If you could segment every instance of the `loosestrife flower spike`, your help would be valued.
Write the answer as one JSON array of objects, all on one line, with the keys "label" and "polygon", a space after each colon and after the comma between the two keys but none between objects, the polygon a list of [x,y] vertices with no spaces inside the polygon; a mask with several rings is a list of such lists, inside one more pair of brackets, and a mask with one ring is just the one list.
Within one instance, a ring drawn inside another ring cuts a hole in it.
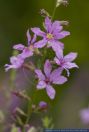
[{"label": "loosestrife flower spike", "polygon": [[14,68],[12,69],[17,69],[21,67],[24,62],[23,58],[19,55],[17,56],[12,56],[10,59],[11,64],[6,64],[5,67],[5,71],[9,71],[7,70]]},{"label": "loosestrife flower spike", "polygon": [[[34,33],[33,38],[31,36],[29,32],[29,30],[28,29],[26,34],[27,38],[27,46],[24,45],[20,43],[13,46],[13,49],[18,50],[20,53],[16,56],[14,56],[10,57],[10,63],[12,64],[6,64],[5,66],[5,70],[7,71],[12,68],[17,69],[21,67],[23,67],[35,72],[36,76],[38,80],[36,88],[39,90],[44,89],[45,89],[49,98],[53,100],[55,98],[56,92],[53,86],[54,85],[59,85],[64,84],[67,80],[67,78],[66,77],[62,75],[64,69],[65,70],[67,71],[67,76],[71,75],[70,74],[69,70],[73,68],[78,68],[77,64],[73,62],[77,56],[77,53],[71,52],[65,56],[63,55],[64,45],[60,40],[64,38],[69,35],[70,35],[70,32],[66,31],[63,30],[63,25],[68,25],[68,22],[66,21],[57,21],[52,22],[52,20],[47,12],[43,9],[41,11],[42,16],[43,14],[45,18],[44,25],[44,27],[46,31],[41,31],[41,29],[37,27],[31,28],[31,31]],[[34,55],[34,54],[38,54],[42,56],[44,56],[45,55],[41,53],[39,49],[45,47],[44,51],[47,48],[52,48],[53,52],[54,50],[55,55],[52,60],[48,60],[48,58],[43,57],[44,60],[41,62],[45,61],[45,63],[43,64],[44,68],[42,73],[41,69],[37,69],[35,65],[31,62],[30,61],[25,63],[25,59]],[[39,103],[37,106],[32,103],[33,102],[31,98],[23,92],[13,92],[13,94],[21,98],[23,98],[29,101],[31,101],[32,109],[35,112],[43,111],[47,109],[48,105],[47,103],[43,101],[39,102]],[[62,3],[67,3],[67,0],[57,0],[57,7]],[[88,118],[86,118],[87,112],[82,112],[82,114],[81,114],[84,120],[88,120]],[[23,111],[20,111],[20,109],[17,109],[17,111],[24,115]],[[41,40],[37,41],[36,41],[38,36],[42,37],[41,38]],[[57,69],[53,69],[53,65],[56,64]],[[26,124],[28,124],[28,117],[26,121]],[[30,113],[26,114],[29,118],[29,114]]]},{"label": "loosestrife flower spike", "polygon": [[70,75],[69,70],[70,69],[74,68],[78,68],[78,65],[77,67],[76,63],[71,62],[77,57],[77,53],[72,52],[65,56],[63,56],[63,52],[62,49],[60,53],[58,52],[56,52],[56,58],[55,56],[54,60],[56,63],[58,65],[62,68],[66,70],[67,72],[68,77]]},{"label": "loosestrife flower spike", "polygon": [[45,87],[48,97],[49,95],[50,99],[54,99],[55,97],[56,92],[55,91],[53,87],[52,88],[52,84],[62,84],[66,82],[67,80],[67,78],[61,75],[62,71],[62,69],[60,68],[57,69],[52,71],[52,66],[49,60],[46,60],[45,64],[44,65],[44,75],[40,69],[36,69],[35,72],[36,73],[39,80],[37,85],[37,89],[44,89]]},{"label": "loosestrife flower spike", "polygon": [[38,48],[42,48],[47,45],[47,47],[52,47],[53,50],[56,51],[56,49],[61,49],[59,48],[63,49],[64,48],[64,44],[61,42],[58,41],[61,39],[62,39],[67,36],[70,35],[70,32],[61,30],[63,29],[63,26],[61,26],[59,21],[54,21],[52,24],[51,18],[50,20],[47,16],[45,19],[45,22],[44,23],[46,32],[41,31],[40,28],[34,27],[36,28],[31,28],[32,32],[38,36],[42,37],[43,39],[39,41],[34,44],[34,47]]},{"label": "loosestrife flower spike", "polygon": [[27,36],[28,46],[27,47],[22,44],[18,44],[13,46],[13,49],[15,49],[23,52],[19,55],[22,56],[23,60],[24,59],[33,55],[34,49],[34,43],[36,40],[36,35],[33,36],[33,39],[31,39],[31,35],[30,34],[28,29],[26,34]]}]

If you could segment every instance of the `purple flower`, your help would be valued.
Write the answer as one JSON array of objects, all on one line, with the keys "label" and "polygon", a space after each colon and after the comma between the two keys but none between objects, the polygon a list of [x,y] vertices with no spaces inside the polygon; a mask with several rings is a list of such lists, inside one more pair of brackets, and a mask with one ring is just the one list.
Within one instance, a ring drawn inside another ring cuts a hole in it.
[{"label": "purple flower", "polygon": [[89,124],[89,108],[85,108],[87,109],[84,109],[80,111],[80,115],[81,119],[84,124]]},{"label": "purple flower", "polygon": [[64,44],[58,41],[59,40],[71,34],[67,31],[63,31],[62,28],[63,30],[63,25],[62,27],[59,21],[56,21],[52,23],[50,19],[47,17],[45,19],[45,23],[44,23],[46,31],[46,32],[41,31],[39,27],[38,29],[37,27],[31,29],[37,36],[41,36],[43,39],[39,41],[34,44],[34,47],[39,48],[41,48],[47,45],[47,47],[52,47],[52,48],[55,52],[57,48],[61,47],[63,49],[64,48]]},{"label": "purple flower", "polygon": [[54,99],[55,95],[55,91],[53,87],[52,88],[52,84],[62,84],[66,82],[67,80],[67,78],[61,75],[62,71],[62,69],[61,68],[55,69],[57,70],[52,71],[52,66],[49,61],[50,60],[46,60],[45,64],[44,65],[44,75],[41,70],[37,69],[35,70],[35,74],[36,73],[39,80],[38,84],[37,85],[37,89],[44,89],[45,87],[48,96],[52,99]]},{"label": "purple flower", "polygon": [[12,69],[17,69],[21,67],[24,62],[24,59],[19,55],[17,56],[12,56],[10,59],[11,64],[6,64],[5,67],[5,71],[9,71],[7,70],[14,68]]},{"label": "purple flower", "polygon": [[42,109],[46,109],[47,107],[47,103],[43,101],[42,100],[39,104],[39,108]]},{"label": "purple flower", "polygon": [[62,68],[66,70],[67,72],[68,77],[70,73],[69,74],[69,69],[75,68],[79,68],[78,67],[75,62],[74,64],[72,61],[77,57],[77,53],[72,52],[65,56],[63,56],[63,50],[60,50],[60,52],[57,51],[56,54],[57,57],[54,58],[54,60],[56,63],[57,64]]},{"label": "purple flower", "polygon": [[33,55],[34,49],[34,45],[33,45],[36,40],[36,36],[35,34],[32,40],[29,32],[29,30],[27,30],[27,35],[26,33],[27,37],[28,45],[27,47],[22,44],[18,44],[13,46],[13,48],[17,50],[22,51],[22,53],[20,54],[22,57],[24,59]]}]

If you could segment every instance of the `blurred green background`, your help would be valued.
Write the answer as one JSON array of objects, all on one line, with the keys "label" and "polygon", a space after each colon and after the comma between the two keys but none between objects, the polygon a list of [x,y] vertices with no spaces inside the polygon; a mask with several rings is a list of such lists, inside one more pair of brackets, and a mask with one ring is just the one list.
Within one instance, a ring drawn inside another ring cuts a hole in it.
[{"label": "blurred green background", "polygon": [[[62,5],[58,8],[57,8],[54,19],[61,20],[69,20],[69,25],[65,28],[71,32],[71,35],[63,40],[62,40],[65,44],[65,53],[72,52],[70,51],[78,52],[78,57],[75,62],[79,65],[79,69],[77,70],[71,70],[71,75],[69,79],[69,82],[60,87],[56,89],[57,91],[57,95],[55,100],[51,103],[52,105],[51,111],[53,118],[54,123],[55,121],[55,128],[84,128],[89,127],[82,123],[79,117],[79,111],[85,107],[89,106],[89,13],[89,0],[69,0],[69,5],[66,7]],[[44,8],[46,10],[51,14],[52,14],[54,7],[55,0],[0,0],[0,62],[1,72],[0,76],[1,80],[1,87],[0,89],[2,89],[3,81],[5,77],[4,73],[4,67],[3,69],[4,64],[8,63],[9,61],[9,57],[11,56],[12,52],[12,47],[14,44],[21,43],[26,43],[26,32],[28,28],[40,26],[41,28],[43,19],[42,18],[39,14],[40,9]],[[4,76],[2,79],[3,74]]]}]

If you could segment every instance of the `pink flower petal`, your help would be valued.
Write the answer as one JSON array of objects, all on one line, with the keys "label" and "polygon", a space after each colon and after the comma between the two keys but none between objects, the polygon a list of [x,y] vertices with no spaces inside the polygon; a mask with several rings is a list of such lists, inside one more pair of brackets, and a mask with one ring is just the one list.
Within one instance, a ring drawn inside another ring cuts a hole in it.
[{"label": "pink flower petal", "polygon": [[10,65],[6,64],[5,67],[6,72],[7,71],[12,68],[15,69],[17,69],[21,67],[24,62],[25,61],[21,58],[23,57],[20,57],[18,54],[18,56],[14,56],[10,57],[10,60],[11,64]]},{"label": "pink flower petal", "polygon": [[79,67],[75,64],[77,63],[66,62],[63,66],[68,69],[77,68]]},{"label": "pink flower petal", "polygon": [[52,23],[50,19],[47,17],[45,19],[45,27],[48,33],[49,32],[50,32],[52,27]]},{"label": "pink flower petal", "polygon": [[49,99],[54,99],[55,97],[56,92],[55,92],[54,88],[50,85],[47,85],[46,87],[47,95],[51,98]]},{"label": "pink flower petal", "polygon": [[46,61],[44,65],[44,71],[47,77],[49,77],[52,69],[52,66],[49,60],[46,60]]},{"label": "pink flower petal", "polygon": [[54,21],[56,22],[53,22],[52,26],[52,30],[54,34],[55,34],[59,32],[63,29],[63,26],[61,26],[59,21]]},{"label": "pink flower petal", "polygon": [[22,51],[25,47],[23,44],[16,44],[18,45],[14,45],[13,48],[14,49]]},{"label": "pink flower petal", "polygon": [[50,80],[53,82],[54,81],[58,78],[59,78],[63,70],[62,68],[57,68],[59,69],[56,69],[52,72],[50,76]]},{"label": "pink flower petal", "polygon": [[31,37],[30,32],[29,34],[29,30],[28,28],[26,35],[27,35],[28,45],[30,45]]},{"label": "pink flower petal", "polygon": [[31,42],[33,44],[36,40],[37,37],[35,33]]},{"label": "pink flower petal", "polygon": [[45,77],[41,70],[37,69],[36,68],[35,72],[40,80],[45,80]]},{"label": "pink flower petal", "polygon": [[77,53],[74,53],[72,52],[70,53],[64,57],[64,59],[67,63],[69,60],[70,62],[74,60],[77,56]]},{"label": "pink flower petal", "polygon": [[43,81],[39,81],[37,85],[37,89],[44,89],[46,87],[46,83]]},{"label": "pink flower petal", "polygon": [[36,34],[38,36],[44,37],[45,36],[45,32],[41,31],[40,28],[34,27],[36,28],[31,28],[32,32],[34,32],[34,34]]},{"label": "pink flower petal", "polygon": [[57,76],[58,77],[54,78],[53,83],[56,84],[64,84],[67,80],[67,78],[63,76],[59,76],[61,75]]},{"label": "pink flower petal", "polygon": [[6,73],[8,70],[13,68],[13,65],[5,64],[5,69]]},{"label": "pink flower petal", "polygon": [[65,38],[65,37],[70,35],[70,32],[66,31],[62,31],[62,32],[55,34],[56,35],[55,38],[57,39],[61,39]]},{"label": "pink flower petal", "polygon": [[63,48],[64,44],[63,43],[56,41],[58,42],[53,42],[52,44],[52,48],[56,54],[56,55],[58,58],[59,59],[63,58],[63,50],[64,46]]},{"label": "pink flower petal", "polygon": [[27,58],[33,55],[33,52],[27,48],[26,47],[20,55],[23,59]]},{"label": "pink flower petal", "polygon": [[42,40],[41,40],[35,43],[34,46],[36,48],[41,48],[45,46],[47,42],[48,41],[44,39]]},{"label": "pink flower petal", "polygon": [[60,62],[58,58],[56,57],[55,56],[54,60],[57,65],[60,65]]}]

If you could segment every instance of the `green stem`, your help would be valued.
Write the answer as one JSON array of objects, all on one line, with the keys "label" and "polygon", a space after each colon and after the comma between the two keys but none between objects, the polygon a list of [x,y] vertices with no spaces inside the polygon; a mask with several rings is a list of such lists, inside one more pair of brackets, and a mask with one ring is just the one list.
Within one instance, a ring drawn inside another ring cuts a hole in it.
[{"label": "green stem", "polygon": [[30,117],[32,112],[32,107],[31,109],[32,103],[32,101],[28,101],[28,103],[27,114],[27,118],[24,124],[22,132],[25,132],[25,124],[26,126],[29,122]]},{"label": "green stem", "polygon": [[[14,82],[16,78],[16,70],[12,69],[10,75],[10,87],[11,89],[9,90],[13,90],[14,86]],[[18,53],[18,51],[14,50],[13,49],[12,56],[16,56]]]},{"label": "green stem", "polygon": [[57,0],[55,0],[55,4],[52,16],[52,20],[53,20],[56,10],[57,6],[56,8]]},{"label": "green stem", "polygon": [[27,114],[27,118],[25,124],[28,124],[32,111],[31,105],[32,106],[31,104],[33,103],[29,102],[28,101],[28,105]]}]

